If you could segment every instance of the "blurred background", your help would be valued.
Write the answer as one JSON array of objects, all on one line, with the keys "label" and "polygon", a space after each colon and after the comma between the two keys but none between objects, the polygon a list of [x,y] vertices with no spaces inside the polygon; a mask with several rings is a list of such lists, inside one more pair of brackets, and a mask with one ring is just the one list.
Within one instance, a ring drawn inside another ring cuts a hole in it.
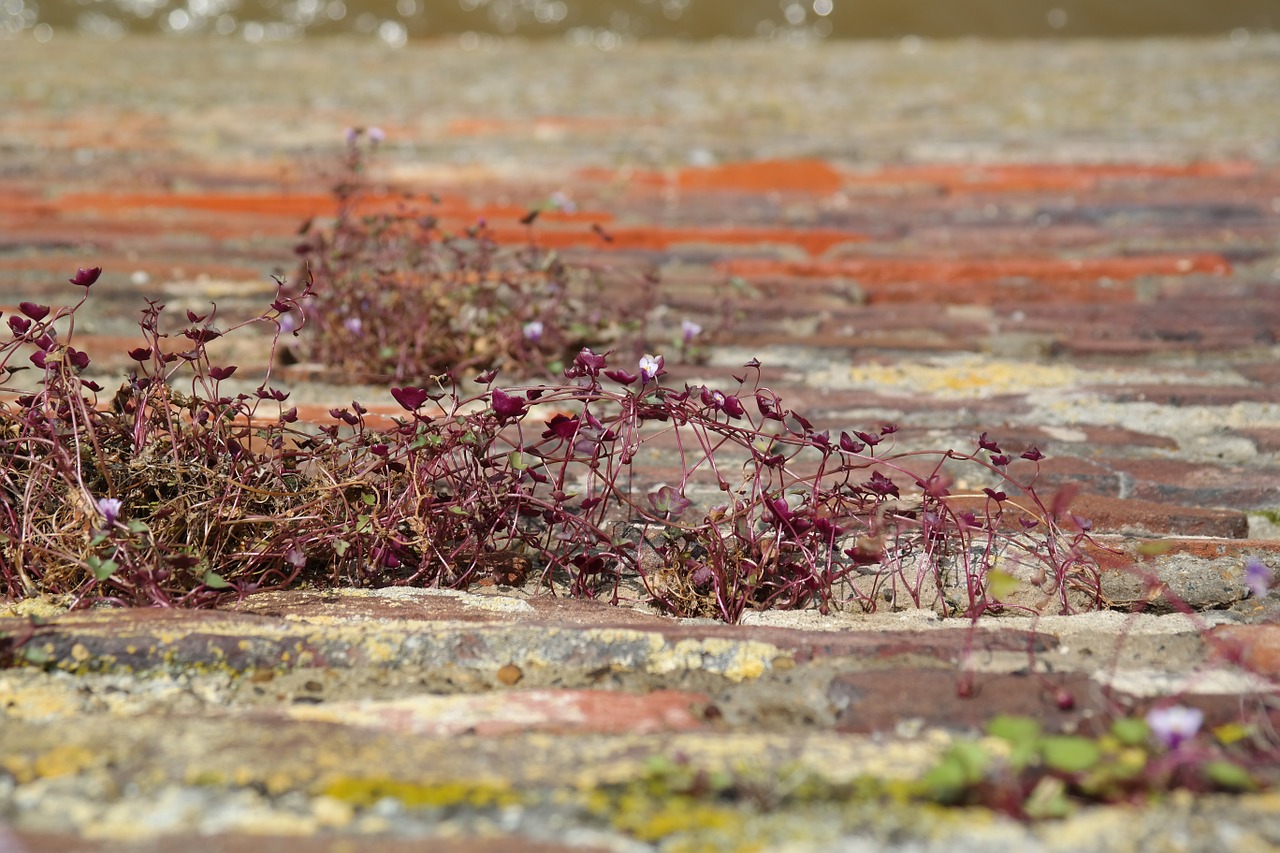
[{"label": "blurred background", "polygon": [[743,38],[801,42],[827,39],[924,38],[1133,37],[1230,33],[1237,40],[1280,27],[1280,3],[1275,0],[919,0],[0,0],[0,37],[26,32],[43,41],[64,30],[109,37],[138,32],[234,37],[252,41],[274,41],[329,34],[363,35],[396,46],[423,38],[450,38],[475,48],[502,37],[558,39],[612,50],[634,40],[660,38],[691,39]]}]

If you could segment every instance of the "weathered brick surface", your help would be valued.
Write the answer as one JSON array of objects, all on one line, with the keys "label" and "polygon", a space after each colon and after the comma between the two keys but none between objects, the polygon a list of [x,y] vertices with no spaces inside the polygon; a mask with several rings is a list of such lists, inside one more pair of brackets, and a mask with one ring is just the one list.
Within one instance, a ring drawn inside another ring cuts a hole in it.
[{"label": "weathered brick surface", "polygon": [[[554,831],[499,837],[493,825],[448,825],[454,804],[407,828],[371,809],[280,815],[350,770],[407,785],[509,781],[569,799],[600,780],[643,780],[655,756],[792,773],[798,764],[824,778],[928,767],[939,747],[909,738],[911,726],[971,731],[995,713],[1033,714],[1053,730],[1092,731],[1115,712],[1139,713],[1173,696],[1223,723],[1242,710],[1272,715],[1280,661],[1276,597],[1253,598],[1242,581],[1247,558],[1280,568],[1280,543],[1251,537],[1250,521],[1280,506],[1280,372],[1274,356],[1280,322],[1280,154],[1267,113],[1276,87],[1274,39],[1244,49],[1219,45],[1073,45],[1072,85],[1089,94],[1043,121],[1026,111],[1065,79],[1035,46],[936,47],[910,62],[889,45],[770,54],[653,46],[618,55],[608,69],[584,54],[529,45],[502,57],[434,45],[391,55],[345,45],[229,45],[78,42],[55,57],[33,42],[4,43],[0,72],[11,109],[0,127],[0,312],[24,300],[67,301],[66,277],[79,265],[106,268],[77,338],[106,376],[118,376],[143,297],[246,317],[271,293],[270,273],[293,274],[300,223],[331,214],[344,126],[378,124],[388,132],[362,211],[411,205],[459,231],[483,218],[503,242],[530,241],[603,271],[606,300],[630,296],[635,272],[655,268],[665,281],[669,324],[688,316],[708,326],[708,364],[671,365],[671,380],[718,385],[753,355],[785,402],[832,431],[898,422],[900,447],[972,449],[983,431],[1017,451],[1035,444],[1049,458],[1009,468],[1046,498],[1078,489],[1069,511],[1091,521],[1110,604],[1123,611],[1169,609],[1164,590],[1214,611],[1144,633],[1135,614],[1084,635],[1034,622],[940,627],[900,615],[732,626],[679,622],[636,610],[562,599],[307,591],[257,597],[218,613],[102,612],[0,619],[0,672],[0,764],[7,814],[43,816],[17,836],[28,849],[191,849],[193,825],[231,849],[272,849],[276,831],[371,835],[440,829],[465,837],[446,849],[560,849]],[[124,833],[168,788],[261,797],[273,823],[192,824],[94,845],[55,831]],[[382,418],[400,411],[374,378],[297,364],[280,375],[301,390],[300,414],[315,423],[356,397]],[[245,373],[266,357],[252,340],[232,353]],[[688,102],[669,96],[676,61],[692,81]],[[870,80],[856,98],[811,80]],[[48,69],[57,98],[34,94],[32,68]],[[640,479],[670,481],[678,472],[662,457]],[[1124,111],[1108,105],[1116,90],[1145,93]],[[157,65],[144,75],[121,59],[133,50]],[[734,80],[734,97],[707,96],[714,81]],[[539,86],[512,97],[509,80],[538,78]],[[925,749],[911,761],[883,758],[897,748]],[[546,207],[554,192],[572,200],[572,210]],[[518,220],[541,207],[532,229]]]}]

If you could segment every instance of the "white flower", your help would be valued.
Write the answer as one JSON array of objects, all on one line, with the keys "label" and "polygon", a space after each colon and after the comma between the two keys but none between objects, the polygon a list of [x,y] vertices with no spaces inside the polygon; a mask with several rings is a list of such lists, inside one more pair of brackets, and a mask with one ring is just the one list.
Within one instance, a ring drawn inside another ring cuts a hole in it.
[{"label": "white flower", "polygon": [[663,371],[664,365],[664,359],[661,355],[657,356],[646,354],[639,361],[639,368],[642,379],[646,382],[652,381],[658,377]]},{"label": "white flower", "polygon": [[557,190],[551,194],[548,200],[549,204],[553,209],[569,213],[574,213],[577,209],[577,205],[568,194],[561,190]]},{"label": "white flower", "polygon": [[1204,722],[1204,715],[1201,710],[1179,705],[1151,709],[1146,716],[1146,721],[1157,741],[1169,749],[1175,749],[1184,742],[1194,737]]},{"label": "white flower", "polygon": [[535,320],[527,323],[523,326],[523,334],[526,339],[535,343],[541,340],[544,330],[544,325],[541,321]]},{"label": "white flower", "polygon": [[682,334],[683,340],[686,344],[690,343],[693,339],[703,331],[702,327],[698,324],[685,318],[682,322]]},{"label": "white flower", "polygon": [[114,498],[101,498],[96,502],[96,506],[99,512],[103,517],[105,522],[104,526],[109,527],[113,526],[118,518],[122,507],[122,500]]}]

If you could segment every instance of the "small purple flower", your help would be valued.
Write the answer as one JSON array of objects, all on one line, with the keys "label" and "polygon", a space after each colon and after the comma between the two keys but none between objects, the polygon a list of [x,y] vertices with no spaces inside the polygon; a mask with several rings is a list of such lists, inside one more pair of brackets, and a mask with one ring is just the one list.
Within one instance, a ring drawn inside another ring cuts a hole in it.
[{"label": "small purple flower", "polygon": [[354,145],[360,136],[361,131],[359,128],[349,127],[344,130],[344,139],[348,145]]},{"label": "small purple flower", "polygon": [[1255,598],[1261,598],[1266,596],[1271,588],[1273,577],[1271,569],[1256,557],[1251,557],[1246,561],[1244,582]]},{"label": "small purple flower", "polygon": [[362,320],[358,317],[348,317],[343,323],[344,327],[353,334],[358,335],[362,332]]},{"label": "small purple flower", "polygon": [[1180,745],[1194,737],[1198,732],[1204,721],[1204,715],[1201,710],[1179,705],[1151,709],[1146,716],[1146,722],[1157,741],[1168,749],[1177,749]]},{"label": "small purple flower", "polygon": [[384,131],[379,126],[370,126],[366,133],[371,143],[375,145],[385,141],[386,135]]},{"label": "small purple flower", "polygon": [[639,361],[639,366],[640,376],[643,381],[648,382],[654,380],[665,372],[664,367],[665,361],[662,355],[655,356],[646,354]]},{"label": "small purple flower", "polygon": [[690,344],[694,338],[698,336],[703,330],[700,325],[685,318],[682,322],[682,338],[685,345]]},{"label": "small purple flower", "polygon": [[554,209],[568,213],[574,213],[577,209],[577,205],[568,194],[561,190],[557,190],[552,193],[548,200],[549,205]]},{"label": "small purple flower", "polygon": [[116,522],[122,508],[122,500],[114,498],[101,498],[95,503],[99,513],[104,517],[104,527],[112,527]]},{"label": "small purple flower", "polygon": [[523,334],[525,339],[533,343],[537,343],[541,340],[544,333],[544,324],[538,320],[534,320],[527,323],[523,326]]},{"label": "small purple flower", "polygon": [[288,312],[281,315],[279,319],[279,325],[281,333],[291,333],[295,331],[299,328],[299,322],[297,316],[292,312]]}]

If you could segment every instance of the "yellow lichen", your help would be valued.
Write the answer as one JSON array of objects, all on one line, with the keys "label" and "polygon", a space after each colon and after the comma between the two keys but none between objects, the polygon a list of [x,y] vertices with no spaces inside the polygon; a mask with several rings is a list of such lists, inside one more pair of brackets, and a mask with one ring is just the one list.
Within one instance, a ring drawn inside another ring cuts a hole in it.
[{"label": "yellow lichen", "polygon": [[454,806],[467,806],[475,808],[503,807],[519,803],[521,798],[508,784],[498,781],[488,783],[455,781],[451,782],[422,783],[383,778],[365,778],[343,777],[329,782],[322,790],[323,795],[359,807],[367,807],[383,799],[394,799],[411,808],[440,808]]}]

